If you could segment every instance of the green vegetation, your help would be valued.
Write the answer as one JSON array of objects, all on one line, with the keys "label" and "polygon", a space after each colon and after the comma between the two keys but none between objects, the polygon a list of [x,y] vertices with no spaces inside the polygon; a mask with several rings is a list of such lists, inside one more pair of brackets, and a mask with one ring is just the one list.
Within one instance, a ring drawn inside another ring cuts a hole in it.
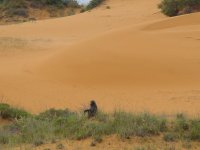
[{"label": "green vegetation", "polygon": [[106,0],[91,0],[87,6],[82,8],[80,12],[82,13],[86,11],[90,10],[98,6],[104,1]]},{"label": "green vegetation", "polygon": [[91,0],[87,6],[86,9],[89,10],[90,10],[96,7],[101,4],[104,0]]},{"label": "green vegetation", "polygon": [[199,11],[200,9],[200,1],[198,0],[162,0],[162,1],[159,5],[159,7],[164,14],[171,17],[171,16],[175,16],[183,14],[186,14]]},{"label": "green vegetation", "polygon": [[130,113],[122,112],[115,112],[113,116],[114,118],[113,122],[113,127],[115,131],[120,137],[125,138],[129,138],[133,136],[138,136],[142,137],[155,135],[159,135],[159,133],[165,130],[166,130],[166,121],[165,119],[154,116],[147,113],[137,114],[139,115],[134,115]]},{"label": "green vegetation", "polygon": [[11,107],[7,104],[2,103],[1,105],[0,103],[0,117],[2,117],[4,119],[15,119],[26,118],[32,115],[25,111],[26,110]]},{"label": "green vegetation", "polygon": [[[33,14],[35,13],[33,12],[40,11],[46,11],[49,13],[49,17],[54,17],[65,16],[69,15],[69,13],[64,11],[69,8],[70,10],[70,15],[75,14],[74,9],[81,9],[82,5],[81,7],[76,0],[0,0],[0,19],[5,22],[22,22],[32,20],[36,20],[38,16]],[[31,11],[32,13],[29,12]]]},{"label": "green vegetation", "polygon": [[106,114],[102,112],[98,112],[97,116],[95,118],[89,119],[84,114],[70,111],[66,109],[64,110],[50,109],[37,115],[32,115],[25,111],[20,109],[14,108],[6,104],[0,104],[0,116],[6,119],[12,119],[14,123],[0,127],[0,144],[7,145],[16,145],[25,143],[30,144],[37,146],[41,145],[48,142],[53,142],[62,139],[69,139],[78,140],[85,139],[91,137],[94,139],[93,143],[101,143],[103,139],[103,136],[116,134],[122,139],[128,139],[134,137],[149,137],[161,135],[165,141],[172,142],[177,140],[190,141],[200,141],[200,119],[189,119],[181,114],[177,115],[176,119],[170,121],[162,117],[157,116],[146,113],[140,113],[136,114],[119,111],[117,111],[111,114]]},{"label": "green vegetation", "polygon": [[91,0],[87,6],[83,6],[78,4],[77,0],[0,0],[0,18],[2,23],[5,22],[20,22],[37,20],[38,16],[39,18],[41,17],[36,15],[38,15],[37,11],[47,11],[48,16],[45,17],[55,17],[68,16],[73,15],[80,11],[81,12],[82,12],[93,9],[95,7],[96,7],[101,4],[104,0]]}]

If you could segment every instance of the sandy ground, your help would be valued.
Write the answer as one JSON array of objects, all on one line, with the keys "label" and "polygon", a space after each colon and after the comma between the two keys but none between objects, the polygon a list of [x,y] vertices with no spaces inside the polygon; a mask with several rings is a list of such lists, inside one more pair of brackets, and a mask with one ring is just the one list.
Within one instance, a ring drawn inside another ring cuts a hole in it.
[{"label": "sandy ground", "polygon": [[50,149],[53,150],[60,149],[57,147],[63,147],[63,150],[100,150],[104,149],[105,150],[109,149],[116,150],[133,150],[140,149],[155,150],[153,149],[162,150],[169,150],[174,149],[183,150],[187,150],[189,146],[190,148],[188,149],[195,150],[199,150],[200,144],[199,142],[169,142],[164,142],[161,137],[157,137],[149,138],[148,137],[144,138],[134,138],[127,140],[122,141],[119,137],[115,136],[110,136],[108,137],[104,137],[102,142],[100,143],[96,143],[95,146],[90,146],[92,145],[90,144],[95,142],[91,139],[82,140],[78,141],[65,140],[61,141],[56,141],[56,143],[51,144],[53,143],[43,145],[38,147],[34,147],[29,145],[24,145],[15,149],[16,150],[27,150],[25,149],[32,150],[46,150]]},{"label": "sandy ground", "polygon": [[[157,7],[160,0],[107,0],[102,6],[94,10],[77,15],[68,17],[23,23],[14,25],[0,26],[0,88],[1,102],[5,102],[15,106],[22,107],[32,112],[36,113],[51,107],[62,108],[67,107],[75,110],[79,110],[85,108],[91,99],[95,99],[100,108],[106,111],[112,111],[116,109],[121,109],[134,112],[143,111],[148,111],[155,113],[170,115],[181,112],[194,116],[199,115],[200,101],[200,68],[200,13],[196,13],[172,18],[167,18],[160,13]],[[110,9],[105,8],[110,5]]]}]

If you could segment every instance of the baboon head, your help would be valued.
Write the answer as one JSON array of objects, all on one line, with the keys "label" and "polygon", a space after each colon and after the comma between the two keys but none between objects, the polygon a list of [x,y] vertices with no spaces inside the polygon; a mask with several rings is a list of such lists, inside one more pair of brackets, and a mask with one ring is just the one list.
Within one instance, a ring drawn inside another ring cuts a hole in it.
[{"label": "baboon head", "polygon": [[91,100],[90,105],[91,107],[96,106],[96,102],[93,100]]}]

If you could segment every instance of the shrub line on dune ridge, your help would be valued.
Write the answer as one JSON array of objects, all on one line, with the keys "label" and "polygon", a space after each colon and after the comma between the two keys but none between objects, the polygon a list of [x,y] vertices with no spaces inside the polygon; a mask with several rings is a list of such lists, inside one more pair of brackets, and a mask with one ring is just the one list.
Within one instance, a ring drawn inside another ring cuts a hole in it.
[{"label": "shrub line on dune ridge", "polygon": [[168,16],[170,16],[170,17],[179,15],[192,13],[195,12],[199,12],[200,10],[200,0],[162,0],[162,1],[159,5],[158,7],[161,9],[162,13],[163,13]]},{"label": "shrub line on dune ridge", "polygon": [[62,139],[66,139],[79,140],[91,137],[98,141],[102,141],[102,136],[111,135],[116,135],[123,139],[128,139],[132,137],[144,137],[159,136],[163,136],[163,140],[169,142],[179,140],[189,140],[200,141],[200,118],[192,119],[187,119],[184,115],[180,114],[173,120],[167,120],[166,118],[154,115],[147,113],[131,113],[120,111],[115,111],[114,113],[108,114],[100,112],[93,118],[89,119],[82,113],[72,112],[67,109],[63,110],[59,109],[50,109],[37,115],[31,114],[23,110],[14,108],[6,104],[0,104],[0,115],[5,119],[9,119],[13,121],[11,124],[0,127],[0,144],[7,145],[11,145],[15,146],[19,144],[33,144],[36,146],[53,141]]},{"label": "shrub line on dune ridge", "polygon": [[29,21],[34,21],[41,18],[42,17],[37,15],[37,12],[46,12],[46,17],[50,18],[53,17],[58,17],[69,16],[82,12],[90,10],[100,5],[104,0],[93,0],[89,1],[87,5],[83,5],[78,2],[78,0],[0,0],[0,23],[24,22]]}]

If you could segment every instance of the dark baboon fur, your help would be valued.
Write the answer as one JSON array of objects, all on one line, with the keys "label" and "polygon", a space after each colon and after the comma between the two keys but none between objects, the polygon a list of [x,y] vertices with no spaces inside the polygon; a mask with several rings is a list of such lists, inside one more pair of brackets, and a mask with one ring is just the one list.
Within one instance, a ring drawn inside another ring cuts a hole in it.
[{"label": "dark baboon fur", "polygon": [[93,99],[90,103],[90,108],[83,111],[85,112],[83,113],[87,113],[88,114],[88,118],[94,117],[96,114],[98,109],[95,101]]}]

